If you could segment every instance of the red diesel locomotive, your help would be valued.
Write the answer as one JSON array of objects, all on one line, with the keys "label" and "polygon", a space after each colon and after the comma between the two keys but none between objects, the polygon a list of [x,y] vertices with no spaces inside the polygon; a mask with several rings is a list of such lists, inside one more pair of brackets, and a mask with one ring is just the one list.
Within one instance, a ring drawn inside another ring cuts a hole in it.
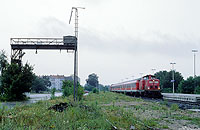
[{"label": "red diesel locomotive", "polygon": [[123,82],[116,84],[112,84],[110,88],[110,91],[115,92],[124,93],[124,92],[130,95],[137,96],[155,97],[162,97],[160,90],[160,83],[159,79],[156,79],[155,76],[151,75],[146,75],[141,78],[133,80]]}]

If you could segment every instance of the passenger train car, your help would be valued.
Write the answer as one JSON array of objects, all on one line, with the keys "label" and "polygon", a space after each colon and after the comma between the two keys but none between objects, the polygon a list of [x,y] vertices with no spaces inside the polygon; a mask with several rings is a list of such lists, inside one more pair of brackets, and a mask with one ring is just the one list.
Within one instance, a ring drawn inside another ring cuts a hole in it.
[{"label": "passenger train car", "polygon": [[146,75],[141,78],[133,80],[123,82],[115,84],[112,84],[110,88],[110,91],[114,92],[125,93],[130,94],[128,95],[138,96],[155,97],[161,98],[162,96],[160,90],[160,83],[159,79],[156,79],[154,75]]}]

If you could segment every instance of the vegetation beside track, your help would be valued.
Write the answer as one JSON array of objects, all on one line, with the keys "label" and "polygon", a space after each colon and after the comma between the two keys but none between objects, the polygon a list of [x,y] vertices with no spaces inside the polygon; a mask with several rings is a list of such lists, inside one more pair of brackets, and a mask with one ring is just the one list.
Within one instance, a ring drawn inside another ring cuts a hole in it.
[{"label": "vegetation beside track", "polygon": [[[130,129],[131,126],[138,130],[145,129],[151,129],[155,128],[162,129],[176,129],[185,127],[190,128],[200,128],[200,118],[199,113],[181,110],[175,105],[168,107],[163,102],[163,104],[152,102],[148,102],[143,100],[139,98],[135,98],[120,94],[108,92],[96,94],[92,93],[91,92],[88,96],[84,96],[82,100],[78,102],[74,103],[72,96],[66,98],[60,97],[52,100],[42,101],[37,102],[37,103],[24,106],[17,106],[12,109],[0,109],[0,129],[65,129],[76,129],[85,130],[102,129],[102,130],[113,129],[115,126],[119,129]],[[68,107],[64,112],[59,112],[52,110],[47,110],[54,105],[61,103],[61,102],[70,103],[74,105]]]}]

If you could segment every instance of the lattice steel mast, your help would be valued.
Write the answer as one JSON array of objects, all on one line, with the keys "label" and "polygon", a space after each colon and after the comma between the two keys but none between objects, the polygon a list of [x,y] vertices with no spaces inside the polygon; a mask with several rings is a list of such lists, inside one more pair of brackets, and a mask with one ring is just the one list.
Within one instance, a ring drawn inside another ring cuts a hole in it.
[{"label": "lattice steel mast", "polygon": [[71,13],[69,21],[69,25],[70,24],[73,12],[74,9],[75,11],[75,36],[77,39],[77,48],[75,49],[74,56],[74,102],[77,98],[77,94],[78,90],[77,92],[78,88],[77,84],[78,70],[78,50],[77,52],[78,48],[78,9],[86,9],[83,7],[72,7]]}]

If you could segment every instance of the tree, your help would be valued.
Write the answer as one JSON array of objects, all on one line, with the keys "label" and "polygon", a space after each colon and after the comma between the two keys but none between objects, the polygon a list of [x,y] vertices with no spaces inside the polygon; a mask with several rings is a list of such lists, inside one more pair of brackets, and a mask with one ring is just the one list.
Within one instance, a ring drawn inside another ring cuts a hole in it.
[{"label": "tree", "polygon": [[73,94],[73,82],[72,82],[68,80],[67,81],[63,81],[63,87],[62,85],[63,92],[63,96],[66,96],[67,97]]},{"label": "tree", "polygon": [[51,83],[48,76],[42,76],[42,78],[44,82],[45,86],[49,88],[51,85]]},{"label": "tree", "polygon": [[[3,50],[1,50],[0,53],[0,86],[1,86],[1,74],[5,68],[8,63],[7,60],[6,52]],[[2,91],[1,89],[0,91]],[[0,87],[0,88],[1,88],[1,87]]]},{"label": "tree", "polygon": [[[65,80],[67,81],[63,81],[63,87],[62,85],[63,92],[63,96],[66,96],[67,97],[74,94],[74,90],[73,92],[74,88],[73,89],[74,85],[73,87],[73,81]],[[77,98],[80,100],[82,99],[84,93],[84,89],[83,88],[80,84],[79,82],[77,86],[78,86]]]},{"label": "tree", "polygon": [[109,91],[110,89],[110,85],[105,85],[105,91]]},{"label": "tree", "polygon": [[96,87],[86,84],[85,83],[84,89],[88,91],[92,91],[94,87],[95,88]]},{"label": "tree", "polygon": [[99,94],[99,90],[95,88],[93,88],[92,92],[95,93]]},{"label": "tree", "polygon": [[51,86],[51,83],[48,78],[49,77],[44,76],[46,77],[39,77],[35,75],[34,74],[34,79],[32,85],[31,90],[37,93],[39,93],[41,91],[46,91],[49,89],[47,88]]},{"label": "tree", "polygon": [[196,94],[200,94],[200,86],[197,86],[195,89],[194,93]]},{"label": "tree", "polygon": [[[171,93],[173,89],[173,83],[171,81],[172,79],[172,75],[173,71],[168,71],[170,72],[164,71],[160,71],[156,73],[155,72],[156,79],[157,77],[160,81],[160,85],[163,93],[164,92],[169,92]],[[178,88],[179,83],[183,80],[183,78],[181,74],[182,73],[176,72],[174,74],[175,83],[174,81],[174,88],[176,93]]]},{"label": "tree", "polygon": [[198,76],[194,78],[194,82],[195,88],[194,93],[196,94],[200,94],[200,76]]},{"label": "tree", "polygon": [[189,77],[188,79],[187,77],[187,80],[180,81],[182,82],[179,84],[178,91],[181,93],[186,93],[190,94],[194,93],[194,89],[195,89],[194,85],[194,81],[193,77]]},{"label": "tree", "polygon": [[197,95],[199,92],[200,87],[199,89],[200,83],[200,76],[193,78],[191,75],[190,77],[185,80],[184,80],[180,83],[178,87],[178,91],[182,93],[192,94],[196,93]]},{"label": "tree", "polygon": [[8,63],[7,60],[6,52],[3,50],[1,50],[0,55],[0,69],[1,73],[2,73]]},{"label": "tree", "polygon": [[91,90],[96,87],[97,88],[99,83],[98,78],[98,76],[94,73],[90,74],[88,77],[88,79],[86,79],[86,82],[85,89],[89,91],[93,91]]},{"label": "tree", "polygon": [[26,96],[23,94],[26,92],[30,92],[32,83],[34,77],[33,76],[33,71],[32,73],[33,67],[27,64],[24,65],[26,66],[19,66],[18,64],[12,63],[13,64],[8,64],[2,72],[1,83],[2,83],[1,87],[0,91],[1,90],[0,94],[1,100],[13,101],[14,100],[24,100]]}]

